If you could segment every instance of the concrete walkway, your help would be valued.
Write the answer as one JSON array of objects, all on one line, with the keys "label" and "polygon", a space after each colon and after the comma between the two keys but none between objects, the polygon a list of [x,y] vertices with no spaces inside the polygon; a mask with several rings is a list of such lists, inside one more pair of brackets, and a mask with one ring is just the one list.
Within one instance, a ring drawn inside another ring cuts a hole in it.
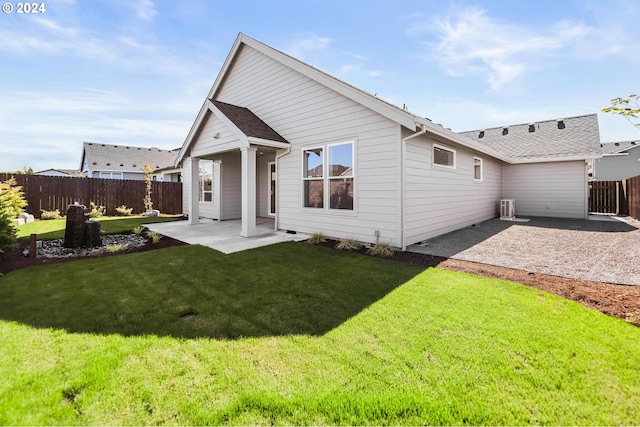
[{"label": "concrete walkway", "polygon": [[283,231],[274,231],[274,220],[270,218],[256,218],[256,224],[259,235],[255,237],[240,237],[241,224],[240,220],[216,221],[205,219],[201,219],[199,224],[189,225],[188,221],[181,221],[147,224],[146,227],[165,236],[191,244],[198,244],[209,247],[226,254],[260,247],[287,241],[300,241],[308,239],[309,235],[299,234],[289,234]]}]

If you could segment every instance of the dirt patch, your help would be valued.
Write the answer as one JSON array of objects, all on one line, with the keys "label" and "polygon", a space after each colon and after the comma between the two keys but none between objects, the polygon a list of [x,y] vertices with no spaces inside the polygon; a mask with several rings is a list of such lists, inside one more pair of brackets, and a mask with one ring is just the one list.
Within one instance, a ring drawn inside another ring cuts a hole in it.
[{"label": "dirt patch", "polygon": [[[387,259],[429,267],[433,267],[511,281],[527,285],[578,302],[587,307],[600,311],[605,314],[619,318],[640,326],[640,286],[614,284],[567,278],[461,260],[444,258],[432,255],[409,252],[395,252],[393,256],[386,258]],[[334,248],[338,241],[328,240],[321,245]],[[368,256],[366,248],[362,248],[355,252]]]}]

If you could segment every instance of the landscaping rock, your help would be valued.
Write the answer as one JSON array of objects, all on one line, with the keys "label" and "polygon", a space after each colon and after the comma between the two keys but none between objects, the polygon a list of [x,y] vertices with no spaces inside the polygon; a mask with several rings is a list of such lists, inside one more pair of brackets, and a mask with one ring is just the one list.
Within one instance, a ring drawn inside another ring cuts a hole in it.
[{"label": "landscaping rock", "polygon": [[85,221],[85,242],[86,246],[91,247],[98,247],[103,245],[101,234],[102,233],[101,226],[100,222],[92,220]]},{"label": "landscaping rock", "polygon": [[158,210],[152,209],[154,210],[147,211],[145,214],[146,216],[151,217],[158,217],[160,215],[160,211]]},{"label": "landscaping rock", "polygon": [[64,242],[64,248],[77,248],[82,246],[85,241],[85,210],[84,206],[78,205],[69,205],[66,215],[66,224]]},{"label": "landscaping rock", "polygon": [[18,215],[18,220],[22,220],[22,224],[25,224],[32,223],[35,221],[34,216],[28,213],[20,213],[22,214]]}]

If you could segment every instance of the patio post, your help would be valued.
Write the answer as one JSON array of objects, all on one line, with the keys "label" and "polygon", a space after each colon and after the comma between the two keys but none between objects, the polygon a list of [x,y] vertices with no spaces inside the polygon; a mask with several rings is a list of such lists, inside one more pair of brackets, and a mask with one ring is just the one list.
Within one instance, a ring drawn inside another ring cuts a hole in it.
[{"label": "patio post", "polygon": [[251,237],[257,235],[256,226],[256,152],[257,150],[255,146],[251,146],[241,148],[241,194],[242,198],[241,237]]},{"label": "patio post", "polygon": [[189,180],[188,206],[189,224],[192,225],[199,224],[199,157],[189,157],[188,160],[190,173]]}]

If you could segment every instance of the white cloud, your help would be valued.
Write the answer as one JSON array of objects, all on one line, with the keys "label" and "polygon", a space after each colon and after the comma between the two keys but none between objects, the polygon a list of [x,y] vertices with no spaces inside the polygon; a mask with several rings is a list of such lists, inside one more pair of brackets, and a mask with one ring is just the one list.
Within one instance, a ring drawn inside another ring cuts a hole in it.
[{"label": "white cloud", "polygon": [[553,55],[562,48],[586,37],[592,29],[580,23],[569,21],[561,21],[548,28],[534,29],[527,26],[500,21],[487,15],[485,11],[475,8],[467,8],[449,15],[432,19],[423,19],[410,27],[407,32],[408,36],[419,37],[428,32],[435,36],[435,42],[426,42],[431,51],[430,57],[436,62],[450,75],[461,76],[476,74],[482,75],[493,90],[498,90],[538,65],[545,58]]},{"label": "white cloud", "polygon": [[303,61],[305,54],[314,51],[323,50],[330,46],[333,40],[327,37],[323,37],[313,34],[308,34],[292,43],[284,50],[289,54]]},{"label": "white cloud", "polygon": [[144,21],[148,22],[153,21],[154,18],[158,13],[152,0],[139,0],[132,3],[131,5],[135,11],[138,18]]}]

